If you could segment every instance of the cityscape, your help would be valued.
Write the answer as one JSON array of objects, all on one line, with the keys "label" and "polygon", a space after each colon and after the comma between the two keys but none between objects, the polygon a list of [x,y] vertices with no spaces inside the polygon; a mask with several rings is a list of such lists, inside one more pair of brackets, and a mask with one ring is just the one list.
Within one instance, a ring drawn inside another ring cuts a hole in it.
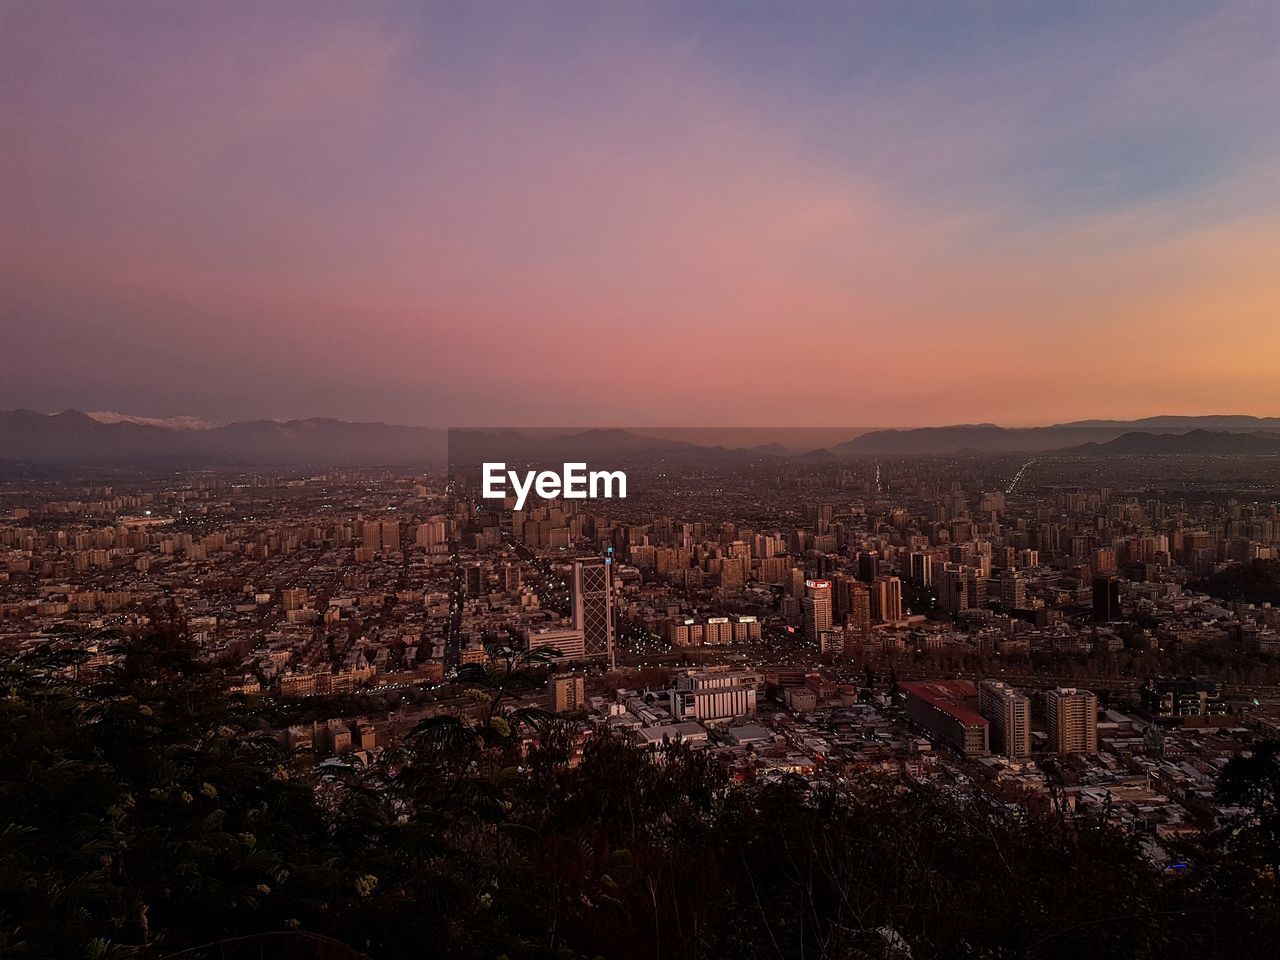
[{"label": "cityscape", "polygon": [[1280,274],[1280,7],[1268,0],[1027,3],[454,1],[2,0],[0,10],[0,959],[40,960],[1262,960],[1280,943]]},{"label": "cityscape", "polygon": [[1195,870],[1253,810],[1246,796],[1224,791],[1224,770],[1280,729],[1280,455],[1035,454],[870,457],[695,446],[629,431],[541,432],[513,451],[600,459],[603,449],[628,473],[628,496],[580,500],[480,496],[474,431],[450,438],[450,463],[433,468],[112,471],[71,479],[60,466],[0,485],[0,644],[15,661],[54,664],[62,681],[92,685],[130,662],[127,639],[166,621],[223,680],[220,695],[251,707],[251,730],[312,771],[374,770],[432,730],[503,730],[503,754],[536,755],[553,730],[568,769],[582,763],[600,736],[618,737],[662,769],[676,748],[712,767],[730,791],[803,784],[805,791],[918,790],[1033,817],[1060,817],[1064,830],[1113,830],[1157,876]]}]

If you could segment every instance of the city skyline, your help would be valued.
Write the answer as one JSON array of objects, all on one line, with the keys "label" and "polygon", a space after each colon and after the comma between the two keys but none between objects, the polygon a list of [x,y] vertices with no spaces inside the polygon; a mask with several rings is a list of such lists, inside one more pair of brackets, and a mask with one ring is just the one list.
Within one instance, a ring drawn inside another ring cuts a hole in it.
[{"label": "city skyline", "polygon": [[0,0],[0,798],[0,955],[22,958],[445,960],[749,960],[1271,956],[1280,933],[1280,194],[1280,6],[1272,0],[1061,1],[527,0]]},{"label": "city skyline", "polygon": [[7,102],[0,199],[6,220],[0,310],[10,362],[0,406],[229,418],[329,416],[396,423],[570,422],[765,425],[843,422],[875,427],[991,422],[1012,426],[1191,412],[1268,413],[1280,365],[1274,250],[1280,243],[1280,217],[1271,173],[1280,154],[1276,9],[1261,3],[927,9],[810,5],[801,16],[764,5],[658,5],[601,11],[582,6],[371,6],[47,5],[5,5],[0,80]]}]

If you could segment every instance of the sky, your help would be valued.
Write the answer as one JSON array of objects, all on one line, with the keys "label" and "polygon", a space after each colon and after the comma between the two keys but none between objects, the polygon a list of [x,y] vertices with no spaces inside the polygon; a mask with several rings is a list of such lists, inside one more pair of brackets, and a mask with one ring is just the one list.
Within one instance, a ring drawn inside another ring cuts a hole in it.
[{"label": "sky", "polygon": [[326,416],[416,424],[913,425],[983,422],[1023,425],[1096,417],[1229,413],[1280,416],[1280,4],[1156,2],[538,3],[157,3],[0,0],[0,408],[115,410],[139,415],[229,418]]}]

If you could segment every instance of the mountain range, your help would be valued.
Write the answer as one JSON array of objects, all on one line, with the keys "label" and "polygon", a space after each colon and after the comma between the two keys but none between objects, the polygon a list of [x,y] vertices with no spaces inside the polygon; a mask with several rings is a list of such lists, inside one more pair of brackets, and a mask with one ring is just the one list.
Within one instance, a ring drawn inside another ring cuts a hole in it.
[{"label": "mountain range", "polygon": [[1159,416],[1130,421],[1110,420],[1087,420],[1040,427],[1008,428],[989,423],[908,429],[870,431],[830,449],[838,454],[848,456],[871,455],[941,455],[968,452],[1016,452],[1037,453],[1090,444],[1105,444],[1126,434],[1137,432],[1153,435],[1167,435],[1200,432],[1217,434],[1236,431],[1280,433],[1280,419],[1232,415],[1210,416]]},{"label": "mountain range", "polygon": [[1245,433],[1219,432],[1198,429],[1179,434],[1161,434],[1145,432],[1130,432],[1104,443],[1089,443],[1055,452],[1065,455],[1092,456],[1169,456],[1173,455],[1222,456],[1280,455],[1280,433],[1257,431]]},{"label": "mountain range", "polygon": [[[1280,453],[1280,419],[1243,416],[1156,417],[1133,421],[1093,420],[1027,428],[1008,428],[989,423],[895,430],[871,430],[816,450],[804,444],[813,428],[797,429],[795,443],[772,442],[749,445],[697,443],[678,437],[690,435],[688,428],[626,430],[446,429],[320,418],[280,420],[216,421],[190,417],[148,418],[102,411],[87,413],[71,410],[50,414],[29,410],[0,411],[0,461],[11,463],[113,467],[209,467],[243,465],[373,465],[442,464],[447,461],[478,463],[487,460],[622,458],[657,456],[674,459],[712,455],[737,458],[777,458],[808,462],[847,457],[1026,452],[1087,456],[1188,454],[1241,455]],[[714,437],[716,431],[700,430],[698,440]]]},{"label": "mountain range", "polygon": [[107,419],[72,410],[51,415],[29,410],[0,411],[0,461],[105,466],[210,466],[244,464],[321,464],[346,465],[444,462],[447,432],[443,429],[354,422],[325,418],[241,421],[222,423],[181,424],[182,418],[160,422],[124,417]]}]

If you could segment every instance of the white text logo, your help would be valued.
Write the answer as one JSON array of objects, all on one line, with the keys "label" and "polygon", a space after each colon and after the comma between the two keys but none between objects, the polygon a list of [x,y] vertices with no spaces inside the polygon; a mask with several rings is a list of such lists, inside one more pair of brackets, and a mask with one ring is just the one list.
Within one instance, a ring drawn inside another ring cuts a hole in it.
[{"label": "white text logo", "polygon": [[507,487],[508,480],[516,498],[515,509],[521,511],[531,490],[543,499],[565,498],[573,499],[626,497],[626,475],[621,471],[587,471],[586,463],[564,463],[560,475],[553,471],[527,471],[522,477],[516,470],[507,471],[505,463],[484,462],[483,467],[483,498],[488,499],[504,499],[509,495]]}]

